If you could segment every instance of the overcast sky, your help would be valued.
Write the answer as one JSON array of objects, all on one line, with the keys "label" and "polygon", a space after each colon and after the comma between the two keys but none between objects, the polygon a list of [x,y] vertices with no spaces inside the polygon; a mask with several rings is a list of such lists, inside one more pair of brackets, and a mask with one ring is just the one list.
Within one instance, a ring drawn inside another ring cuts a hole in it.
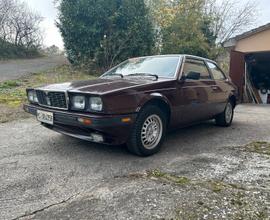
[{"label": "overcast sky", "polygon": [[[53,1],[54,0],[25,0],[29,5],[32,9],[38,12],[44,17],[44,21],[42,23],[42,28],[44,32],[44,44],[47,46],[56,45],[60,47],[61,48],[63,48],[63,42],[60,34],[58,30],[55,25],[55,21],[57,17],[57,11],[54,6]],[[270,1],[268,0],[259,0],[257,1],[259,5],[260,6],[258,6],[260,14],[258,20],[258,26],[263,25],[267,23],[270,23]],[[241,0],[241,2],[244,2],[248,0],[246,0]]]}]

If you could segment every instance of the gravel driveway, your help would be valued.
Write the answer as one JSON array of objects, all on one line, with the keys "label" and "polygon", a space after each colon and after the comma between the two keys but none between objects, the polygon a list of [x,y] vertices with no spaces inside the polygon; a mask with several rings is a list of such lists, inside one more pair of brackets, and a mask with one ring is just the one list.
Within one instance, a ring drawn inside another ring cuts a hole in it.
[{"label": "gravel driveway", "polygon": [[158,154],[148,158],[140,158],[129,154],[123,146],[112,147],[93,144],[63,136],[43,128],[33,119],[23,120],[0,125],[0,213],[1,219],[130,219],[269,219],[270,195],[270,155],[251,152],[243,146],[254,141],[270,141],[270,107],[264,106],[241,105],[237,107],[234,124],[229,128],[216,127],[212,121],[174,132],[169,134],[162,151]]},{"label": "gravel driveway", "polygon": [[9,80],[16,79],[28,74],[33,73],[44,71],[45,71],[52,68],[66,63],[67,62],[65,57],[61,56],[51,56],[49,57],[45,57],[33,59],[20,59],[16,60],[0,61],[0,82],[3,81]]}]

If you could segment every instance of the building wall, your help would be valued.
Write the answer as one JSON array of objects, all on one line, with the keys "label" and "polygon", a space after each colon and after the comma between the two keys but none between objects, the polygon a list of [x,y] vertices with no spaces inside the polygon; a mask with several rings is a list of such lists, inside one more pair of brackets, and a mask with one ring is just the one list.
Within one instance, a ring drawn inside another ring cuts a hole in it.
[{"label": "building wall", "polygon": [[253,35],[247,38],[239,40],[236,45],[235,50],[241,52],[247,53],[252,52],[257,52],[270,51],[270,29]]}]

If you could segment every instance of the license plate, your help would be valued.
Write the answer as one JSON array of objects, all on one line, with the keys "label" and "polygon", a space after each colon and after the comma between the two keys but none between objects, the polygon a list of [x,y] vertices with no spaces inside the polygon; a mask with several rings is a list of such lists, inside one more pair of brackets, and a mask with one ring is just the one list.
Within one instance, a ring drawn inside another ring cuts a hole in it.
[{"label": "license plate", "polygon": [[53,121],[54,117],[53,118],[53,113],[49,112],[43,111],[38,110],[37,113],[37,120],[44,123],[53,125]]}]

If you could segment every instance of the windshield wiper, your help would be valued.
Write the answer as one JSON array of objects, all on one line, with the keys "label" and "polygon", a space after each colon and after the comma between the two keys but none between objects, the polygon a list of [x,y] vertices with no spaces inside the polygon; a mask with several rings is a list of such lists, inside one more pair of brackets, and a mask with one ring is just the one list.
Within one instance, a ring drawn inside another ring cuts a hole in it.
[{"label": "windshield wiper", "polygon": [[135,76],[146,76],[155,77],[157,81],[159,78],[160,77],[156,74],[146,73],[135,73],[133,74],[126,75],[127,77],[132,76],[130,77]]},{"label": "windshield wiper", "polygon": [[124,76],[125,75],[118,73],[115,73],[107,75],[103,76],[105,77],[109,77],[116,76],[120,76],[123,80]]}]

